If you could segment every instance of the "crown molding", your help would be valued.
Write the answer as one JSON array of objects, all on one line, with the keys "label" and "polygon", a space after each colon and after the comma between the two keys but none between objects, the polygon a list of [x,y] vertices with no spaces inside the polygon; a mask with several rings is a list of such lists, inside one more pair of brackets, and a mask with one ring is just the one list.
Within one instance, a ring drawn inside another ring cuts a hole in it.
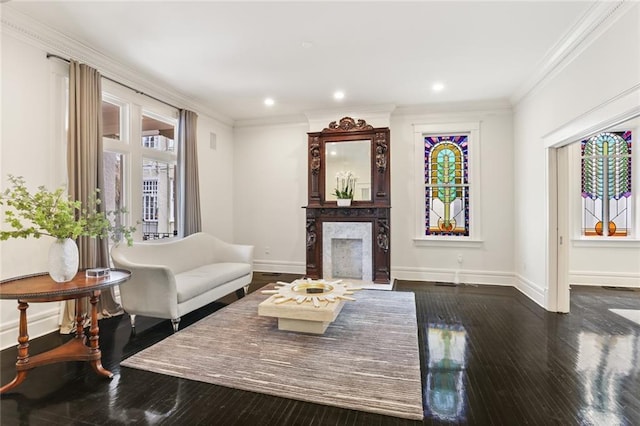
[{"label": "crown molding", "polygon": [[629,0],[619,1],[596,1],[583,15],[547,53],[534,69],[536,70],[513,94],[509,99],[514,106],[539,89],[576,58],[595,40],[599,38],[618,18],[622,16],[636,3]]},{"label": "crown molding", "polygon": [[557,148],[582,139],[610,128],[621,124],[635,118],[640,117],[640,82],[633,87],[628,89],[586,112],[542,137],[545,148]]},{"label": "crown molding", "polygon": [[304,113],[309,123],[309,131],[322,131],[330,122],[339,120],[344,117],[351,117],[355,119],[365,119],[367,123],[375,127],[389,127],[391,114],[397,107],[393,104],[381,104],[377,105],[359,106],[346,107],[318,110],[311,110]]},{"label": "crown molding", "polygon": [[76,60],[82,62],[99,70],[101,74],[114,80],[135,88],[145,93],[164,100],[168,103],[196,111],[226,125],[233,126],[234,122],[231,118],[193,99],[189,98],[174,90],[167,90],[166,84],[145,74],[140,70],[133,69],[105,55],[91,47],[50,28],[44,24],[33,19],[11,8],[10,3],[3,3],[0,7],[1,15],[0,19],[2,34],[6,34],[49,53]]},{"label": "crown molding", "polygon": [[308,125],[308,122],[305,116],[301,114],[294,115],[283,115],[268,117],[249,119],[244,119],[236,120],[233,127],[236,128],[276,126],[303,125]]},{"label": "crown molding", "polygon": [[486,115],[513,114],[512,105],[508,99],[494,99],[490,100],[467,102],[460,102],[440,103],[417,105],[399,107],[392,113],[393,117],[404,117],[431,116],[436,117],[443,116]]}]

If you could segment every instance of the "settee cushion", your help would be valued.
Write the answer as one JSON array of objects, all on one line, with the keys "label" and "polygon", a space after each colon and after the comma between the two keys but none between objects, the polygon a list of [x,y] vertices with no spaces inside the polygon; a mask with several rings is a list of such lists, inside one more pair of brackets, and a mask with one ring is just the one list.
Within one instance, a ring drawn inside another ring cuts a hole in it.
[{"label": "settee cushion", "polygon": [[222,262],[206,265],[190,270],[176,274],[175,277],[178,303],[182,303],[208,291],[216,287],[252,273],[252,265],[247,263]]}]

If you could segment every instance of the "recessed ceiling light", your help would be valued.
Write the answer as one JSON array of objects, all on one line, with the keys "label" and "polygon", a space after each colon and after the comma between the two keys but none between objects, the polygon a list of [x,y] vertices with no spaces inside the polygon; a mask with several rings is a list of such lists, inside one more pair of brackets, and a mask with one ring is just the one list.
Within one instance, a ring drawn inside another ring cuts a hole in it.
[{"label": "recessed ceiling light", "polygon": [[273,106],[275,102],[274,99],[270,98],[266,98],[264,101],[264,104],[267,106]]},{"label": "recessed ceiling light", "polygon": [[345,93],[341,91],[336,91],[333,95],[334,99],[336,100],[340,100],[344,99],[345,95]]},{"label": "recessed ceiling light", "polygon": [[313,42],[309,41],[303,41],[301,44],[301,46],[305,49],[309,49],[313,47]]},{"label": "recessed ceiling light", "polygon": [[432,90],[438,92],[443,90],[445,86],[444,85],[443,83],[439,82],[435,83],[434,83],[432,87]]}]

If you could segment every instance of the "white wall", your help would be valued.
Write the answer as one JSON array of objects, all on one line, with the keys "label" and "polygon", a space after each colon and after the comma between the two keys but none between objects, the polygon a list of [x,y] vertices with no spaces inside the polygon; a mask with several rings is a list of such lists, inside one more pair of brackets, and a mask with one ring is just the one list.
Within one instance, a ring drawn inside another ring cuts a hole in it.
[{"label": "white wall", "polygon": [[[458,266],[457,257],[460,253],[464,259],[461,281],[471,283],[512,284],[513,271],[512,240],[513,215],[512,192],[512,131],[510,109],[466,113],[430,111],[407,114],[392,114],[391,119],[391,234],[392,276],[396,278],[453,281]],[[235,129],[234,189],[235,235],[237,241],[254,244],[256,248],[256,270],[305,273],[305,212],[301,207],[307,204],[307,133],[310,125],[302,124],[243,127]],[[481,208],[483,220],[483,243],[471,247],[454,243],[427,247],[414,246],[415,231],[414,163],[414,124],[474,121],[481,121],[481,163],[488,166],[481,166]],[[332,120],[339,120],[343,116],[337,111]],[[499,167],[495,166],[495,158],[502,158]],[[366,116],[354,116],[363,119],[369,122]]]},{"label": "white wall", "polygon": [[[466,111],[467,107],[462,105],[447,112],[440,111],[436,108],[420,113],[403,114],[393,113],[391,123],[391,216],[392,220],[391,237],[391,258],[392,274],[395,278],[434,281],[454,282],[455,274],[459,267],[458,256],[462,255],[463,261],[459,273],[460,283],[513,285],[513,168],[510,160],[513,152],[512,119],[510,108],[503,105],[495,110],[476,105],[473,112],[458,112],[454,110]],[[416,232],[414,179],[417,173],[422,173],[415,167],[414,152],[414,125],[480,122],[479,144],[481,151],[473,153],[480,156],[479,190],[477,202],[481,228],[480,243],[449,241],[420,246],[414,243]]]},{"label": "white wall", "polygon": [[[637,4],[629,8],[624,16],[607,29],[605,33],[585,49],[569,64],[560,70],[543,86],[534,91],[516,106],[514,117],[515,147],[515,267],[519,288],[543,306],[553,310],[553,295],[549,293],[547,243],[549,229],[547,190],[547,155],[543,141],[543,136],[568,123],[593,109],[598,107],[640,83],[640,30],[639,13],[640,8]],[[631,250],[620,250],[617,263],[638,262],[638,252]],[[613,246],[606,250],[616,250]]]},{"label": "white wall", "polygon": [[[32,190],[41,184],[53,189],[65,183],[66,177],[60,155],[64,142],[57,127],[55,118],[59,117],[60,110],[56,91],[59,80],[55,73],[59,70],[58,65],[46,59],[46,52],[3,34],[2,39],[2,127],[0,143],[1,183],[2,189],[7,188],[7,174],[23,176]],[[0,279],[47,271],[47,251],[53,239],[44,237],[40,239],[9,240],[0,242]],[[49,332],[57,327],[59,303],[32,303],[28,309],[29,335],[35,337]],[[18,313],[16,301],[0,301],[0,348],[16,344],[17,338]]]},{"label": "white wall", "polygon": [[305,240],[305,211],[302,207],[307,205],[307,123],[268,125],[236,128],[234,134],[234,157],[233,174],[234,202],[233,206],[235,238],[236,242],[255,245],[255,269],[261,271],[287,272],[304,274],[306,257]]},{"label": "white wall", "polygon": [[[233,161],[234,155],[233,132],[231,127],[205,115],[199,115],[197,135],[198,143],[198,163],[199,171],[202,231],[210,233],[228,242],[234,242],[233,221],[234,223],[233,210],[234,192],[233,188],[234,174],[233,169],[234,165]],[[215,134],[215,143],[213,149],[211,143],[211,133]]]}]

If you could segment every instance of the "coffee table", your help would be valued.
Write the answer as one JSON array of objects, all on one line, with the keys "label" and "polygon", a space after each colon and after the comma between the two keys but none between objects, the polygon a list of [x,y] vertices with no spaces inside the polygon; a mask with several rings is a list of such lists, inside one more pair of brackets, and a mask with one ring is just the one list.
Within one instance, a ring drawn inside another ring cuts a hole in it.
[{"label": "coffee table", "polygon": [[356,300],[348,295],[361,288],[351,287],[340,280],[332,281],[301,279],[291,283],[277,282],[274,290],[263,290],[262,294],[272,294],[269,298],[258,305],[258,315],[278,318],[278,329],[282,330],[318,334],[324,334],[330,323],[334,321],[341,311],[346,301]]}]

